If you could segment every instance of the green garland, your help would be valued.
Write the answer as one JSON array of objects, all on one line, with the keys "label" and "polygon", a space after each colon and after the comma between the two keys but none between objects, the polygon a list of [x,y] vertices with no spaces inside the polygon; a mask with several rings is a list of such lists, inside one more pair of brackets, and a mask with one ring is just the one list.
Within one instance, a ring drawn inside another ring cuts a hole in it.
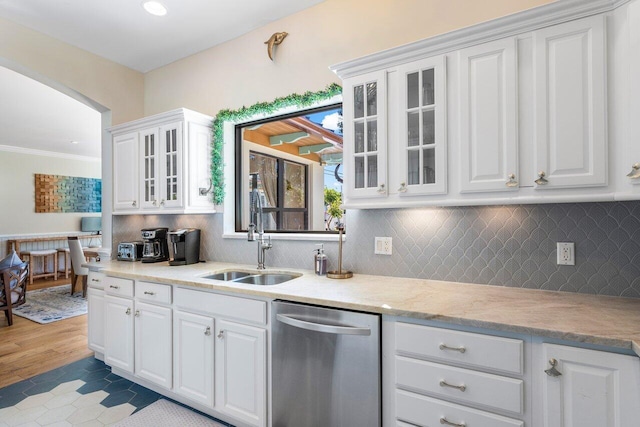
[{"label": "green garland", "polygon": [[211,167],[213,186],[213,199],[215,204],[222,204],[224,199],[225,193],[223,151],[223,123],[226,121],[241,122],[242,120],[251,118],[261,114],[267,115],[272,114],[283,108],[294,106],[300,108],[308,107],[314,104],[331,98],[342,93],[342,89],[340,85],[332,83],[324,90],[316,92],[306,92],[302,95],[296,94],[292,94],[281,98],[277,98],[273,101],[269,103],[264,102],[255,104],[249,107],[243,107],[237,110],[220,110],[213,121],[212,168]]}]

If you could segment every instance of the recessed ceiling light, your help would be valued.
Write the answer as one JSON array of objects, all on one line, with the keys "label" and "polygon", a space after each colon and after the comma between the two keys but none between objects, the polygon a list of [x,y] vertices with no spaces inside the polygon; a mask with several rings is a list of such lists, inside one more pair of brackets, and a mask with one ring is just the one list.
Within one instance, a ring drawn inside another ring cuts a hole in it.
[{"label": "recessed ceiling light", "polygon": [[73,140],[69,142],[71,142],[71,144],[77,144],[80,142]]},{"label": "recessed ceiling light", "polygon": [[161,3],[157,1],[146,1],[142,3],[143,8],[149,13],[156,16],[163,16],[167,14],[167,10],[165,6]]}]

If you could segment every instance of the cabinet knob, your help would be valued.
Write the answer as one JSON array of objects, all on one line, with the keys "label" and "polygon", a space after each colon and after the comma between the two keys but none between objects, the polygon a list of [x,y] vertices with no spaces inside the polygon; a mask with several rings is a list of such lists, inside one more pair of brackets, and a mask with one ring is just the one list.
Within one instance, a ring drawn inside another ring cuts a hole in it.
[{"label": "cabinet knob", "polygon": [[125,313],[126,315],[130,315],[131,313],[131,308],[127,308],[126,312]]},{"label": "cabinet knob", "polygon": [[546,185],[548,182],[549,181],[545,178],[546,174],[543,170],[538,173],[538,177],[540,177],[533,182],[538,185]]},{"label": "cabinet knob", "polygon": [[440,424],[452,426],[457,427],[466,427],[466,423],[462,422],[460,423],[456,423],[449,421],[444,417],[441,417],[440,420]]},{"label": "cabinet knob", "polygon": [[626,176],[631,179],[636,179],[640,178],[640,163],[634,163],[632,166],[632,170]]},{"label": "cabinet knob", "polygon": [[154,199],[152,202],[152,204],[153,206],[157,206],[157,200]]},{"label": "cabinet knob", "polygon": [[557,377],[562,375],[562,373],[556,369],[557,363],[558,363],[556,359],[555,358],[551,358],[548,363],[552,366],[544,371],[548,376],[553,377]]},{"label": "cabinet knob", "polygon": [[132,202],[132,206],[135,207],[137,206],[137,202],[135,200]]},{"label": "cabinet knob", "polygon": [[377,190],[378,193],[380,194],[384,194],[386,193],[385,184],[380,184]]},{"label": "cabinet knob", "polygon": [[459,390],[463,392],[466,390],[466,385],[462,384],[460,385],[453,385],[448,383],[444,380],[442,380],[438,383],[441,387],[445,387],[454,388]]},{"label": "cabinet knob", "polygon": [[217,338],[221,339],[224,338],[224,330],[220,330],[219,335],[218,333]]},{"label": "cabinet knob", "polygon": [[512,173],[508,175],[508,181],[504,184],[508,187],[513,188],[511,187],[516,187],[518,186],[518,182],[514,173]]},{"label": "cabinet knob", "polygon": [[211,334],[211,328],[208,326],[207,326],[205,332],[203,333],[207,336],[210,336]]},{"label": "cabinet knob", "polygon": [[399,193],[403,193],[407,192],[408,188],[407,187],[406,182],[402,182],[398,190]]},{"label": "cabinet knob", "polygon": [[160,206],[164,206],[165,204],[165,199],[162,199],[160,203]]},{"label": "cabinet knob", "polygon": [[135,317],[139,317],[140,315],[140,314],[139,310],[136,310],[134,315]]}]

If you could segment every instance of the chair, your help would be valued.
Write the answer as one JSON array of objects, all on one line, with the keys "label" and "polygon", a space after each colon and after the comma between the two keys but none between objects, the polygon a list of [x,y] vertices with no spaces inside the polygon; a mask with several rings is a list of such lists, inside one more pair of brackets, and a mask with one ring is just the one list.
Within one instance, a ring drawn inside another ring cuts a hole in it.
[{"label": "chair", "polygon": [[78,279],[81,278],[82,282],[82,293],[83,297],[86,297],[88,268],[82,267],[82,263],[86,262],[83,250],[80,242],[77,236],[68,236],[68,244],[70,252],[71,264],[71,294],[74,294]]},{"label": "chair", "polygon": [[0,271],[0,310],[5,312],[8,322],[9,327],[13,324],[12,309],[25,303],[26,299],[27,280],[29,276],[29,262],[23,262],[23,263],[8,267]]}]

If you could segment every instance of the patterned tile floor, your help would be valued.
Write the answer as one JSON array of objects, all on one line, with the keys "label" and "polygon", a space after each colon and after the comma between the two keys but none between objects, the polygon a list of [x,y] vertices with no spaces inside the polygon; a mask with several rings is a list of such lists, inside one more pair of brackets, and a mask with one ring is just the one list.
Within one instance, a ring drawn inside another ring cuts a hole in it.
[{"label": "patterned tile floor", "polygon": [[99,427],[116,423],[163,397],[159,394],[112,373],[110,367],[95,358],[90,357],[0,389],[0,427],[16,426],[33,427],[44,426],[59,427],[68,426]]}]

